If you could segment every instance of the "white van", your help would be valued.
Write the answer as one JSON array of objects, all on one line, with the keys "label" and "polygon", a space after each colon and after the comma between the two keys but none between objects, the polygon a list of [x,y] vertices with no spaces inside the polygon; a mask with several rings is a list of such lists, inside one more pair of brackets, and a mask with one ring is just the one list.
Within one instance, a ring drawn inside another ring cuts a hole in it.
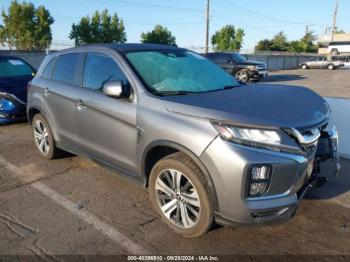
[{"label": "white van", "polygon": [[331,42],[328,47],[328,53],[334,54],[345,53],[350,53],[350,41],[346,41],[342,42]]}]

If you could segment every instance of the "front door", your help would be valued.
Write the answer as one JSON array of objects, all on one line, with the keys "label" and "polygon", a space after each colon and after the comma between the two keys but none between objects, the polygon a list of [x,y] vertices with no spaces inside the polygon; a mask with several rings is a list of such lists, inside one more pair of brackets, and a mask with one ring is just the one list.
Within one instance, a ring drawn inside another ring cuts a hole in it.
[{"label": "front door", "polygon": [[98,159],[133,172],[137,172],[136,146],[137,140],[136,118],[137,106],[135,102],[125,98],[117,99],[106,96],[103,92],[103,86],[106,82],[116,80],[122,81],[124,85],[128,85],[128,80],[115,59],[105,54],[99,53],[88,53],[86,56],[82,80],[82,87],[80,91],[80,98],[76,101],[75,120],[77,133],[79,140],[81,150],[90,154]]}]

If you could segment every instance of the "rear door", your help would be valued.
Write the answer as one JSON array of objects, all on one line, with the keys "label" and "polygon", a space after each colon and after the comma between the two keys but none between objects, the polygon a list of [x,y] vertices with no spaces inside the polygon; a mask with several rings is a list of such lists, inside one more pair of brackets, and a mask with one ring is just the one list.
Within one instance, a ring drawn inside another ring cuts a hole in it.
[{"label": "rear door", "polygon": [[[79,77],[82,66],[83,56],[81,53],[71,53],[58,56],[55,61],[55,64],[49,64],[46,71],[43,72],[42,90],[45,104],[45,112],[50,123],[55,130],[54,131],[57,135],[57,142],[65,145],[66,146],[76,146],[76,133],[73,115],[75,108],[74,102],[78,96],[77,89],[79,85]],[[53,65],[53,69],[49,68]],[[51,69],[53,73],[49,73]]]},{"label": "rear door", "polygon": [[137,135],[136,120],[136,103],[126,98],[117,99],[106,96],[103,92],[103,86],[105,82],[116,80],[122,81],[124,85],[129,85],[129,81],[118,63],[117,59],[112,57],[108,54],[97,52],[86,53],[85,65],[83,70],[82,85],[79,98],[76,102],[75,111],[75,122],[81,150],[99,159],[119,167],[135,172],[137,171],[136,152]]}]

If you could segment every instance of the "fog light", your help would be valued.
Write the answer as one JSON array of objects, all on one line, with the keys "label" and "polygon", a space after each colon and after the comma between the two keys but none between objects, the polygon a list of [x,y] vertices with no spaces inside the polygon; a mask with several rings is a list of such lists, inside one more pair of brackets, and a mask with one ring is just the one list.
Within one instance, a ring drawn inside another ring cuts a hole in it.
[{"label": "fog light", "polygon": [[254,197],[260,196],[264,194],[268,189],[270,182],[270,168],[267,166],[262,166],[264,165],[260,166],[255,166],[249,169],[249,182],[248,195]]}]

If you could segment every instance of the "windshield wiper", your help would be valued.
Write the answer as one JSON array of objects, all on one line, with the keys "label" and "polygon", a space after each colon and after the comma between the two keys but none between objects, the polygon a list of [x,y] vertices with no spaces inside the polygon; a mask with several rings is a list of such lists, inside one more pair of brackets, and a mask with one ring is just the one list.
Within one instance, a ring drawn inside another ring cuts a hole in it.
[{"label": "windshield wiper", "polygon": [[167,96],[182,95],[187,95],[195,92],[187,91],[157,91],[156,94],[162,96]]}]

